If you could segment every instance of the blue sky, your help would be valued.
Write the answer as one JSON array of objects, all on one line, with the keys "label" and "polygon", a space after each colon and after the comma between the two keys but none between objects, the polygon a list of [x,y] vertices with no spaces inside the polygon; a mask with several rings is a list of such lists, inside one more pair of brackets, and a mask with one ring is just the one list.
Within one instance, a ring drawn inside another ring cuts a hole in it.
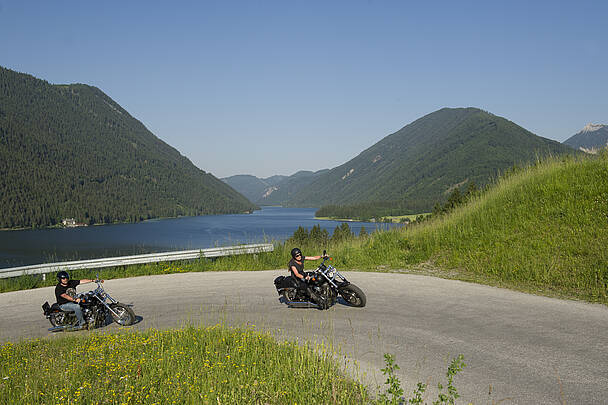
[{"label": "blue sky", "polygon": [[608,123],[608,33],[606,29],[608,1],[257,1],[101,1],[0,1],[0,65],[41,78],[55,84],[84,83],[99,87],[155,134],[193,161],[198,167],[219,177],[248,173],[261,177],[334,167],[344,163],[389,134],[420,117],[443,107],[478,107],[515,122],[538,135],[563,142],[588,123]]}]

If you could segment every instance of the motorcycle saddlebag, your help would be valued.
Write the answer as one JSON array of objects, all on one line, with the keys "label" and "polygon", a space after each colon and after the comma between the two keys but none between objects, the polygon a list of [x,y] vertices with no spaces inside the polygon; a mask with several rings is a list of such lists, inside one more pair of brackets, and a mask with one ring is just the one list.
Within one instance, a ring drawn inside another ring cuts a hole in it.
[{"label": "motorcycle saddlebag", "polygon": [[45,316],[51,313],[52,312],[57,312],[61,311],[61,310],[60,306],[56,303],[53,303],[52,306],[47,303],[49,302],[45,302],[42,306],[43,311]]},{"label": "motorcycle saddlebag", "polygon": [[51,306],[49,304],[47,300],[42,306],[43,312],[45,316],[49,314],[51,310]]},{"label": "motorcycle saddlebag", "polygon": [[289,276],[280,276],[276,278],[275,277],[274,283],[277,290],[287,288],[296,288],[296,286],[293,279]]}]

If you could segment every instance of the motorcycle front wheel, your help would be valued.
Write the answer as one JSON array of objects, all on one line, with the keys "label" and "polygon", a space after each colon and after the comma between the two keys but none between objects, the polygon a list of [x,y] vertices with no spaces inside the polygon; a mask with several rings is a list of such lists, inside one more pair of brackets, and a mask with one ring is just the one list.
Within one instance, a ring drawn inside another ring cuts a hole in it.
[{"label": "motorcycle front wheel", "polygon": [[123,304],[118,303],[110,306],[113,312],[111,315],[114,321],[118,324],[122,326],[127,326],[131,325],[135,322],[136,318],[133,310],[129,307]]},{"label": "motorcycle front wheel", "polygon": [[362,290],[353,284],[350,284],[340,290],[340,294],[345,300],[349,305],[356,307],[364,307],[366,304],[366,297]]}]

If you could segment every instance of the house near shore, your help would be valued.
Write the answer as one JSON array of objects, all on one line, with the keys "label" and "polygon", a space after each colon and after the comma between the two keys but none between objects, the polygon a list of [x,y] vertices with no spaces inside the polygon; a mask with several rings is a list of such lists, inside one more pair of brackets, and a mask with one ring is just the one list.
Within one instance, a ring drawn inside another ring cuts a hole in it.
[{"label": "house near shore", "polygon": [[73,227],[88,226],[87,224],[83,223],[79,223],[73,218],[64,218],[62,221],[62,225],[69,228]]}]

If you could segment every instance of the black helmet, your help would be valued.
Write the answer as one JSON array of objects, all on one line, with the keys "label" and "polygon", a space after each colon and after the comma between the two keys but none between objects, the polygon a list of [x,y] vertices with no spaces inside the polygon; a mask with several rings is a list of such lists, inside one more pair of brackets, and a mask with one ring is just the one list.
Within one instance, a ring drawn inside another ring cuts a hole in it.
[{"label": "black helmet", "polygon": [[70,277],[67,271],[59,271],[56,276],[59,281],[61,281],[62,278],[67,278],[69,281]]},{"label": "black helmet", "polygon": [[300,249],[298,248],[293,248],[291,251],[291,255],[294,260],[297,254],[302,255],[302,253]]}]

